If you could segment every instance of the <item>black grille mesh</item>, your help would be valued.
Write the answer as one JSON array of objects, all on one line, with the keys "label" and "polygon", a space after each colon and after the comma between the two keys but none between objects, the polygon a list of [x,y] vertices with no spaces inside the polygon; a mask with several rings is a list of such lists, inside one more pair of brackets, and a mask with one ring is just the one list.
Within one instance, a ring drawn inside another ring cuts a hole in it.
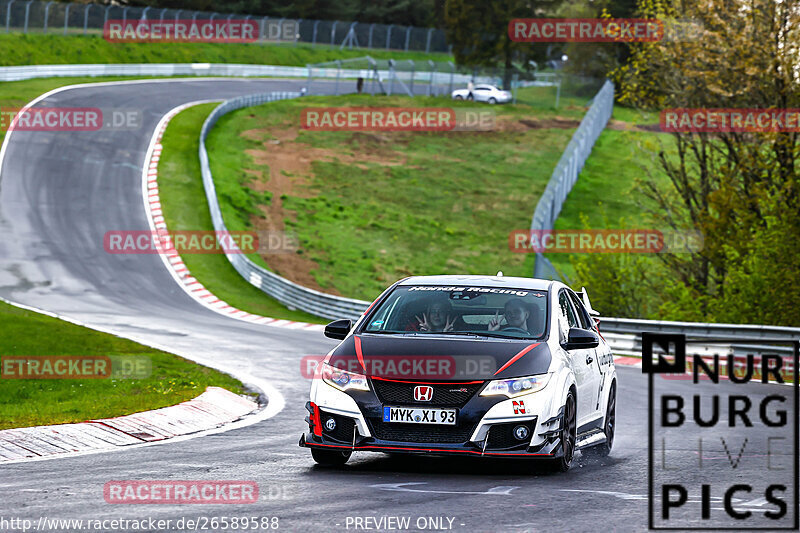
[{"label": "black grille mesh", "polygon": [[[535,426],[535,421],[529,421],[520,423],[511,423],[495,424],[490,427],[489,432],[489,437],[487,445],[487,449],[505,449],[517,447],[525,447],[529,444],[533,434],[533,429]],[[513,429],[519,425],[523,425],[527,427],[529,431],[527,439],[523,441],[517,440],[513,434]]]},{"label": "black grille mesh", "polygon": [[414,400],[414,388],[419,384],[409,383],[401,383],[374,379],[372,384],[381,402],[385,405],[411,405],[434,406],[463,407],[466,403],[482,386],[483,382],[472,384],[430,384],[433,388],[433,396],[431,401],[419,402]]},{"label": "black grille mesh", "polygon": [[[341,442],[352,443],[354,434],[355,420],[351,418],[332,414],[321,411],[321,419],[323,435],[328,438]],[[325,426],[325,423],[328,418],[333,418],[336,422],[336,426],[333,431],[328,431]]]},{"label": "black grille mesh", "polygon": [[435,444],[440,443],[444,444],[463,443],[467,441],[475,429],[475,425],[459,424],[455,426],[445,426],[421,424],[397,423],[388,423],[379,418],[367,418],[368,422],[372,429],[373,435],[380,440]]}]

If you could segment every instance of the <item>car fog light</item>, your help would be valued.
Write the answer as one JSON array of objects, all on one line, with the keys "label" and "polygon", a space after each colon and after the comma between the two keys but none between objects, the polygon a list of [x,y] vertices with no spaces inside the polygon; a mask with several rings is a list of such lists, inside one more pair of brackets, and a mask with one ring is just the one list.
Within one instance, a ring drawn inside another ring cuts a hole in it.
[{"label": "car fog light", "polygon": [[519,425],[514,428],[513,433],[516,439],[521,441],[527,439],[529,434],[529,430],[525,425]]},{"label": "car fog light", "polygon": [[[335,429],[336,425],[336,421],[332,418],[328,418],[325,422],[325,427],[328,431],[332,431]],[[527,433],[527,428],[526,431]]]}]

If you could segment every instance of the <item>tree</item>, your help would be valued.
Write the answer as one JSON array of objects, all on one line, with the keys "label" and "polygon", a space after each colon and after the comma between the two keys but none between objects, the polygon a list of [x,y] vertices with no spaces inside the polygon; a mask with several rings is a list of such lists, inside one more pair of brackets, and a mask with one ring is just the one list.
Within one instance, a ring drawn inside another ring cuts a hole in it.
[{"label": "tree", "polygon": [[536,8],[528,0],[493,0],[489,2],[481,0],[446,0],[444,12],[445,28],[448,42],[452,47],[456,61],[461,65],[502,69],[504,87],[509,88],[514,69],[514,60],[524,65],[528,65],[528,60],[535,59],[537,48],[541,60],[541,52],[546,46],[512,41],[508,35],[508,25],[511,20],[517,18],[527,18],[544,15],[544,8],[555,3],[554,1],[536,3]]},{"label": "tree", "polygon": [[[764,316],[761,304],[782,301],[782,287],[800,284],[800,269],[788,267],[776,257],[775,250],[797,250],[790,243],[800,242],[800,228],[796,221],[800,200],[797,161],[800,152],[797,132],[723,133],[673,133],[671,143],[663,143],[658,155],[662,172],[669,178],[669,187],[659,186],[656,180],[646,180],[642,190],[654,203],[653,218],[666,227],[699,229],[705,236],[705,250],[691,256],[659,254],[689,296],[685,305],[700,305],[710,320],[717,316],[749,322]],[[632,45],[630,61],[615,72],[621,102],[656,110],[672,108],[800,108],[800,10],[794,2],[767,0],[641,0],[641,15],[669,21],[679,18],[692,19],[702,30],[696,35],[678,42],[670,40]],[[769,317],[800,325],[800,311],[772,313]],[[777,282],[754,294],[755,276]],[[781,283],[773,274],[780,271]]]}]

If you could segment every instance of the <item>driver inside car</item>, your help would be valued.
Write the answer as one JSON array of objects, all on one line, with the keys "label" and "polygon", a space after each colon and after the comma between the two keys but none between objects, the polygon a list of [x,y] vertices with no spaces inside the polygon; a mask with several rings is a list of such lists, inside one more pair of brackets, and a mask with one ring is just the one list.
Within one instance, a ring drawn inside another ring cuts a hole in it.
[{"label": "driver inside car", "polygon": [[522,301],[518,299],[509,299],[504,306],[504,317],[506,321],[505,325],[500,325],[501,319],[498,311],[488,324],[488,330],[492,331],[514,329],[522,330],[527,333],[530,333],[528,329],[528,320],[530,312]]}]

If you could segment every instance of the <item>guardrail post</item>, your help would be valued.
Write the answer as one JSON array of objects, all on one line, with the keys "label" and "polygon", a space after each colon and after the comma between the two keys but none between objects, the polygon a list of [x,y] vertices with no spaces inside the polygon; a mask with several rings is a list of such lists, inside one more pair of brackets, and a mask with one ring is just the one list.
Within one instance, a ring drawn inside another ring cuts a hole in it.
[{"label": "guardrail post", "polygon": [[266,24],[269,18],[268,16],[262,18],[260,24],[260,30],[259,39],[262,40],[267,40],[267,29]]},{"label": "guardrail post", "polygon": [[9,33],[10,29],[10,17],[11,7],[15,0],[10,0],[8,4],[7,3],[6,22],[6,33]]},{"label": "guardrail post", "polygon": [[453,62],[448,62],[451,68],[449,84],[449,89],[448,94],[452,94],[453,88],[454,78],[455,66]]},{"label": "guardrail post", "polygon": [[153,7],[151,6],[146,6],[142,13],[140,20],[147,20],[147,15],[146,15],[148,11],[149,10]]},{"label": "guardrail post", "polygon": [[411,31],[413,27],[409,26],[407,29],[405,39],[405,50],[407,53],[409,49],[410,35]]},{"label": "guardrail post", "polygon": [[374,23],[370,25],[369,29],[368,40],[368,44],[367,48],[372,48],[373,38],[373,33],[375,25]]},{"label": "guardrail post", "polygon": [[333,46],[335,41],[335,36],[336,28],[338,21],[334,21],[332,26],[331,33],[331,38],[330,42],[331,46]]},{"label": "guardrail post", "polygon": [[555,104],[556,110],[559,106],[560,92],[561,82],[560,77],[557,81],[557,85],[556,88],[557,92],[556,97],[556,102]]},{"label": "guardrail post", "polygon": [[28,29],[29,17],[30,5],[32,4],[33,0],[29,0],[26,4],[25,8],[24,27],[23,33],[27,33]]},{"label": "guardrail post", "polygon": [[47,35],[48,23],[48,19],[50,6],[54,3],[51,1],[46,4],[45,9],[44,21],[43,28],[43,33]]},{"label": "guardrail post", "polygon": [[181,9],[178,9],[175,14],[175,20],[174,18],[176,25],[179,19],[179,16],[182,11]]},{"label": "guardrail post", "polygon": [[196,21],[197,15],[201,12],[196,11],[193,13],[192,20],[193,27],[196,23]]},{"label": "guardrail post", "polygon": [[208,20],[213,21],[215,16],[219,15],[219,13],[215,12],[213,12]]},{"label": "guardrail post", "polygon": [[426,41],[426,45],[425,52],[428,53],[430,52],[430,47],[432,35],[434,28],[430,28],[427,33]]},{"label": "guardrail post", "polygon": [[394,25],[393,24],[388,26],[387,33],[386,44],[385,49],[389,49],[391,38],[392,29]]},{"label": "guardrail post", "polygon": [[414,95],[414,88],[415,66],[415,62],[412,60],[408,60],[411,65],[411,72],[410,85],[409,89],[412,95]]},{"label": "guardrail post", "polygon": [[164,17],[168,8],[163,8],[159,16],[159,22],[162,23],[163,23]]},{"label": "guardrail post", "polygon": [[104,17],[103,28],[104,30],[106,26],[108,21],[108,14],[111,7],[114,7],[109,4],[105,9],[104,12]]},{"label": "guardrail post", "polygon": [[130,6],[127,6],[123,8],[122,24],[124,28],[125,27],[127,19],[127,12],[130,8]]},{"label": "guardrail post", "polygon": [[278,42],[281,42],[282,40],[282,29],[283,21],[286,19],[284,18],[280,18],[278,24]]},{"label": "guardrail post", "polygon": [[67,33],[68,28],[69,14],[70,8],[72,4],[68,3],[66,5],[64,19],[64,29],[63,34],[66,35]]},{"label": "guardrail post", "polygon": [[314,23],[313,28],[312,47],[316,45],[318,29],[318,26],[320,22],[320,20],[316,20]]},{"label": "guardrail post", "polygon": [[294,38],[294,43],[296,46],[300,39],[300,25],[303,20],[304,19],[297,19],[296,24],[296,30]]},{"label": "guardrail post", "polygon": [[393,92],[393,88],[395,76],[395,62],[393,59],[389,59],[388,63],[389,65],[389,71],[390,81],[388,93],[388,96],[391,96]]},{"label": "guardrail post", "polygon": [[88,30],[88,15],[90,8],[93,4],[86,4],[86,6],[84,12],[84,20],[83,31],[83,35],[86,35]]},{"label": "guardrail post", "polygon": [[337,70],[336,82],[335,87],[335,94],[339,96],[339,84],[341,72],[341,60],[336,60]]},{"label": "guardrail post", "polygon": [[428,87],[428,96],[431,96],[432,94],[433,87],[435,74],[436,72],[436,67],[435,63],[431,60],[427,60],[431,71],[430,74],[430,79]]}]

